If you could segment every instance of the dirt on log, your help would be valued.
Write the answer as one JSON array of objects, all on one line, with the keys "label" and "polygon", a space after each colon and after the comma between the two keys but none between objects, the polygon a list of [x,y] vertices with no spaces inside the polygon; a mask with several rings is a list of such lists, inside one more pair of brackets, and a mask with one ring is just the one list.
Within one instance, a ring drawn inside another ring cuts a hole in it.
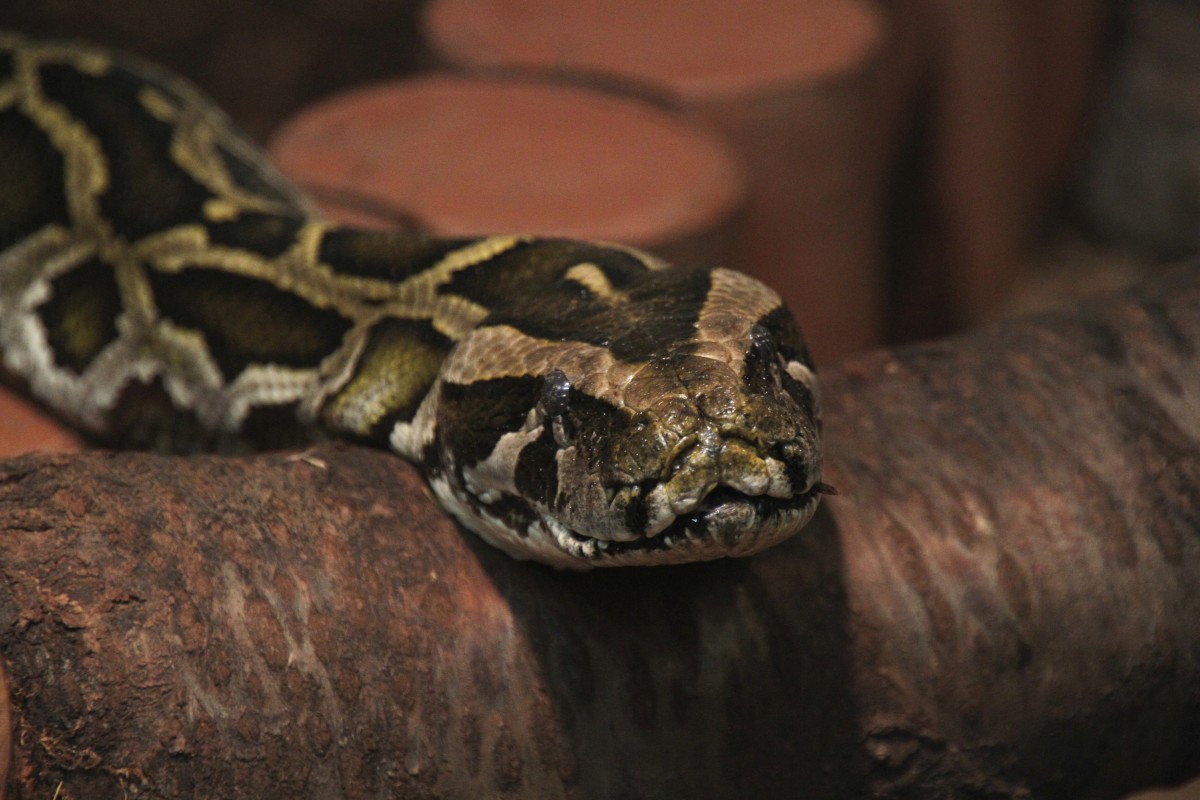
[{"label": "dirt on log", "polygon": [[1008,324],[955,340],[860,358],[825,375],[827,479],[841,490],[798,537],[755,558],[679,567],[568,574],[510,560],[458,529],[435,507],[414,470],[386,453],[344,445],[236,458],[101,453],[23,458],[0,463],[0,644],[12,699],[12,760],[6,784],[11,797],[278,797],[1115,798],[1141,786],[1183,780],[1200,770],[1200,272],[1192,268],[1069,313]]}]

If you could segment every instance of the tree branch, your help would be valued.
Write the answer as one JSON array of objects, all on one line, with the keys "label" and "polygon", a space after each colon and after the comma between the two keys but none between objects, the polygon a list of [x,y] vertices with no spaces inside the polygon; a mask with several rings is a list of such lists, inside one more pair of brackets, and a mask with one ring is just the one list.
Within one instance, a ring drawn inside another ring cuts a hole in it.
[{"label": "tree branch", "polygon": [[827,479],[841,490],[796,539],[754,558],[682,567],[567,574],[512,561],[460,531],[436,509],[413,470],[389,454],[342,445],[240,458],[91,453],[0,461],[0,644],[12,693],[14,758],[6,786],[15,797],[189,796],[440,797],[975,797],[1114,798],[1139,787],[1184,779],[1200,771],[1200,274],[1193,268],[1075,312],[1010,324],[956,340],[856,359],[825,376]]}]

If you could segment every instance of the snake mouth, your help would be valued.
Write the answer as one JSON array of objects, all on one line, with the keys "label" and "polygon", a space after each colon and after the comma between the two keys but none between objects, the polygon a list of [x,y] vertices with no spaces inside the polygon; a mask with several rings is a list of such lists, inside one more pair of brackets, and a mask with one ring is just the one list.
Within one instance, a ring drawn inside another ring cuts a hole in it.
[{"label": "snake mouth", "polygon": [[616,565],[669,564],[751,555],[789,538],[810,520],[822,495],[836,493],[832,486],[817,482],[804,492],[787,498],[748,494],[726,486],[721,486],[711,491],[694,510],[678,517],[659,533],[628,540],[604,540],[590,537],[562,527],[554,531],[559,546],[570,555],[589,562],[591,566]]}]

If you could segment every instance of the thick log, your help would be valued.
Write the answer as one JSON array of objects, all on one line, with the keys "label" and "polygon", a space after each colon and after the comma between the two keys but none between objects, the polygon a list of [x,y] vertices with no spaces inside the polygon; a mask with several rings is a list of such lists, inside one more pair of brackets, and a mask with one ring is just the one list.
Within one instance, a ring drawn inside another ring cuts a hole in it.
[{"label": "thick log", "polygon": [[345,445],[240,458],[93,453],[23,458],[0,463],[0,644],[13,701],[13,762],[6,784],[13,797],[527,797],[965,797],[1114,798],[1142,786],[1181,780],[1200,772],[1200,274],[1191,268],[1077,311],[997,327],[956,340],[859,358],[826,375],[828,475],[839,490],[802,535],[755,558],[682,567],[567,574],[509,560],[456,528],[433,505],[414,470],[388,454]]}]

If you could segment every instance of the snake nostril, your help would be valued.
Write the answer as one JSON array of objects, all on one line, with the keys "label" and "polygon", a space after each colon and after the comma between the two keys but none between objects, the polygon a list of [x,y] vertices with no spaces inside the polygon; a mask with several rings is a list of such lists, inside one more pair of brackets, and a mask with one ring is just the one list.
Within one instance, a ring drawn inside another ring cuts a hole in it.
[{"label": "snake nostril", "polygon": [[776,443],[772,449],[772,455],[785,462],[794,461],[803,457],[803,449],[801,445],[793,439],[788,440]]},{"label": "snake nostril", "polygon": [[810,476],[806,448],[799,442],[795,440],[789,440],[778,444],[773,448],[774,454],[784,465],[784,470],[793,491],[801,491],[808,487]]}]

